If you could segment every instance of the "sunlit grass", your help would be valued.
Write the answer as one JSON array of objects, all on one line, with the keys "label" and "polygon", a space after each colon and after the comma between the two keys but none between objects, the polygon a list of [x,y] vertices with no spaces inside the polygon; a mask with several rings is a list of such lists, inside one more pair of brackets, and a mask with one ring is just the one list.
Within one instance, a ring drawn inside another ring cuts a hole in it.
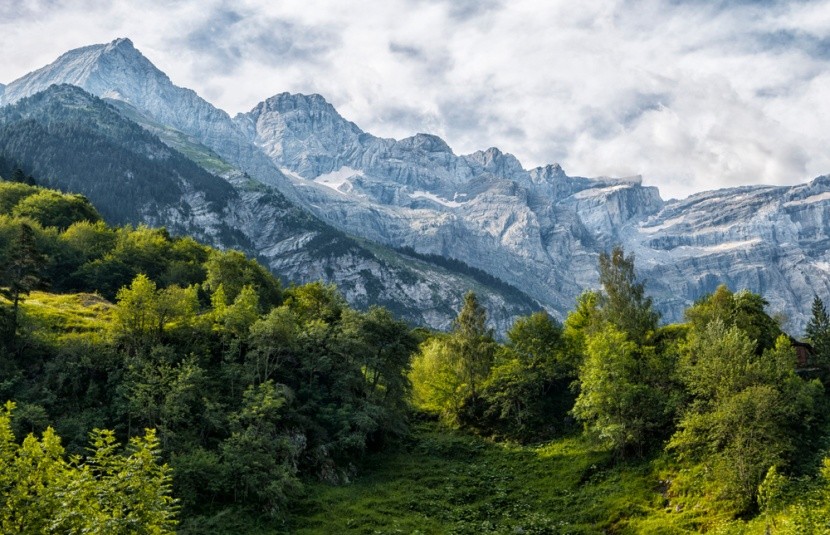
[{"label": "sunlit grass", "polygon": [[337,533],[382,534],[407,533],[436,534],[510,533],[517,534],[676,534],[705,532],[723,534],[789,533],[801,510],[796,503],[773,515],[761,514],[749,520],[734,520],[719,510],[718,503],[708,503],[703,495],[674,496],[669,480],[677,475],[678,467],[667,454],[659,453],[644,459],[616,463],[612,453],[581,435],[568,436],[543,445],[527,446],[494,443],[465,433],[440,428],[436,423],[419,424],[411,441],[397,451],[367,456],[352,483],[336,486],[323,483],[309,483],[305,497],[294,505],[285,526],[273,532],[308,534]]},{"label": "sunlit grass", "polygon": [[693,516],[673,513],[667,506],[655,464],[648,460],[615,464],[612,454],[581,436],[566,437],[541,446],[533,447],[492,443],[480,438],[426,424],[417,429],[415,440],[399,451],[369,457],[352,484],[337,486],[318,483],[310,485],[306,498],[297,504],[290,519],[290,532],[295,533],[575,533],[689,533],[697,531]]},{"label": "sunlit grass", "polygon": [[36,337],[46,341],[58,342],[72,338],[104,335],[114,305],[97,294],[82,293],[76,294],[55,294],[37,291],[28,295],[21,307],[24,327],[32,332]]}]

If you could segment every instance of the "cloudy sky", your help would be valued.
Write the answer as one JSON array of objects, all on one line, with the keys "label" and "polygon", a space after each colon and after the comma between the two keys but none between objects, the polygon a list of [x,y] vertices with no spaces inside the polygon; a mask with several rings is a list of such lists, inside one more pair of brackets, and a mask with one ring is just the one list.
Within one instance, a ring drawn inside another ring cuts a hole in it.
[{"label": "cloudy sky", "polygon": [[493,146],[516,155],[527,168],[558,161],[569,174],[624,176],[642,174],[646,184],[659,186],[666,199],[706,189],[750,183],[794,184],[830,171],[830,1],[648,0],[587,1],[501,0],[282,0],[144,0],[136,3],[107,0],[25,0],[0,3],[0,82],[6,83],[49,62],[70,48],[126,37],[178,85],[189,87],[230,114],[248,110],[267,97],[283,91],[323,94],[344,116],[375,135],[400,138],[422,131],[442,135],[458,155]]}]

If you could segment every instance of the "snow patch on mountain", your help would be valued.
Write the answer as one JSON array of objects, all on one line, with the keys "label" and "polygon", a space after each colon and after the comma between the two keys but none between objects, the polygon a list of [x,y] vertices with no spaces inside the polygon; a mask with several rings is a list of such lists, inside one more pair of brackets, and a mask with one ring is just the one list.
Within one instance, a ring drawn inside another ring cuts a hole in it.
[{"label": "snow patch on mountain", "polygon": [[465,203],[452,200],[447,200],[440,197],[432,193],[424,191],[415,191],[411,193],[411,197],[416,198],[424,198],[432,201],[446,207],[455,208],[463,206]]},{"label": "snow patch on mountain", "polygon": [[284,167],[278,168],[284,175],[292,180],[296,184],[302,184],[308,182],[308,180],[291,170]]},{"label": "snow patch on mountain", "polygon": [[629,184],[620,184],[608,187],[601,187],[584,190],[578,192],[572,196],[576,199],[586,199],[601,196],[605,196],[620,191],[629,187]]},{"label": "snow patch on mountain", "polygon": [[782,205],[786,207],[801,206],[806,205],[822,201],[830,200],[830,192],[824,192],[818,194],[812,195],[806,198],[786,202]]},{"label": "snow patch on mountain", "polygon": [[[401,140],[377,138],[344,118],[322,96],[280,93],[232,119],[188,90],[176,87],[132,46],[128,39],[68,52],[52,64],[9,84],[0,102],[11,102],[57,83],[74,83],[95,94],[127,102],[153,121],[191,136],[257,180],[272,185],[323,220],[352,235],[380,243],[455,258],[525,290],[562,318],[583,290],[598,287],[597,255],[618,244],[636,255],[638,268],[667,321],[682,320],[682,309],[721,283],[761,293],[770,303],[770,312],[785,312],[796,329],[805,325],[813,292],[830,300],[830,283],[826,267],[830,262],[830,177],[820,177],[807,184],[790,187],[753,186],[702,193],[665,203],[656,188],[643,186],[641,177],[593,178],[570,176],[556,163],[526,171],[515,157],[494,147],[459,157],[439,136],[421,133]],[[259,220],[255,223],[266,226],[277,223]],[[261,243],[263,251],[274,244]]]},{"label": "snow patch on mountain", "polygon": [[352,184],[351,179],[363,176],[363,172],[349,167],[344,166],[336,171],[320,175],[314,178],[314,182],[325,186],[338,192],[346,194],[352,191]]}]

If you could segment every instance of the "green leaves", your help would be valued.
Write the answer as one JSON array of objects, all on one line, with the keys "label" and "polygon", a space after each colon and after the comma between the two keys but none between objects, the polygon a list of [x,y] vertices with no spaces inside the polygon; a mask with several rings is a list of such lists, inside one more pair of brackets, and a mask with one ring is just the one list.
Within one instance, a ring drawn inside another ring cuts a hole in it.
[{"label": "green leaves", "polygon": [[414,358],[410,377],[413,383],[413,390],[416,405],[426,410],[439,412],[447,422],[457,422],[461,408],[466,400],[476,400],[478,396],[478,388],[488,377],[493,361],[497,345],[493,338],[493,333],[486,325],[486,311],[478,302],[477,298],[473,292],[468,292],[465,296],[463,305],[454,323],[452,333],[445,337],[435,337],[422,344],[420,353]]},{"label": "green leaves", "polygon": [[[283,293],[277,278],[256,262],[235,251],[214,251],[188,238],[174,238],[165,230],[145,227],[113,229],[100,222],[78,221],[72,216],[58,226],[74,221],[63,233],[55,227],[44,229],[34,220],[0,216],[0,259],[4,264],[17,256],[10,254],[20,227],[32,231],[26,242],[44,256],[29,255],[21,266],[17,298],[27,290],[26,268],[42,268],[58,291],[82,289],[90,294],[64,295],[39,294],[25,306],[33,328],[22,333],[19,353],[0,352],[0,392],[17,399],[26,410],[16,418],[17,427],[40,430],[52,423],[68,441],[67,451],[80,451],[91,427],[110,426],[128,438],[145,426],[157,429],[152,446],[129,446],[128,453],[119,453],[112,433],[96,433],[92,459],[67,461],[55,454],[53,465],[78,473],[61,500],[81,500],[55,526],[111,533],[130,530],[114,521],[140,505],[97,504],[95,493],[108,483],[114,492],[143,493],[130,474],[141,475],[138,453],[162,445],[166,456],[182,471],[176,486],[188,515],[213,514],[225,508],[245,509],[247,515],[281,515],[303,476],[318,476],[334,482],[349,478],[355,462],[367,451],[376,450],[407,433],[409,357],[419,342],[408,326],[380,307],[362,313],[351,309],[334,286],[318,283],[292,287]],[[0,183],[0,209],[32,199],[27,206],[60,208],[69,201],[56,192]],[[27,442],[32,459],[43,441]],[[50,531],[35,523],[32,533]],[[148,493],[159,489],[145,480]],[[52,442],[52,430],[43,435]]]},{"label": "green leaves", "polygon": [[652,308],[652,299],[645,295],[643,283],[638,280],[634,271],[634,255],[626,257],[621,247],[616,247],[609,253],[602,253],[599,257],[600,282],[604,290],[599,299],[599,308],[602,319],[614,325],[628,336],[632,340],[638,343],[644,343],[648,335],[656,330],[659,314]]},{"label": "green leaves", "polygon": [[416,407],[426,411],[441,414],[445,421],[452,422],[456,419],[464,398],[467,394],[463,378],[455,366],[455,357],[446,340],[438,337],[433,337],[422,344],[420,350],[413,359],[410,377],[413,387],[413,400]]},{"label": "green leaves", "polygon": [[129,288],[125,287],[120,290],[116,297],[118,304],[114,315],[113,332],[133,351],[151,344],[160,340],[168,324],[172,322],[181,325],[190,325],[194,320],[199,307],[196,287],[182,288],[174,286],[158,290],[156,284],[143,274],[139,274],[133,281]]},{"label": "green leaves", "polygon": [[60,230],[65,230],[74,223],[82,221],[93,223],[100,221],[101,217],[89,201],[81,195],[63,194],[50,190],[41,190],[23,199],[14,207],[12,214],[17,217],[25,217],[33,219],[45,227],[56,227]]},{"label": "green leaves", "polygon": [[223,463],[227,473],[227,481],[238,501],[259,504],[272,516],[277,516],[282,510],[291,494],[295,493],[300,485],[297,478],[298,458],[305,445],[305,437],[299,433],[291,433],[290,422],[286,417],[288,411],[287,402],[292,395],[287,387],[268,381],[257,386],[249,386],[244,392],[242,408],[230,417],[231,435],[221,445]]},{"label": "green leaves", "polygon": [[652,436],[655,429],[665,424],[664,408],[667,393],[659,389],[660,367],[649,365],[652,361],[647,354],[653,352],[653,348],[639,346],[614,326],[609,324],[604,329],[587,337],[586,357],[579,371],[580,391],[572,411],[575,416],[586,424],[587,429],[622,455],[630,448],[641,450]]},{"label": "green leaves", "polygon": [[755,354],[755,343],[749,339],[745,332],[735,326],[727,327],[719,317],[706,325],[703,331],[693,330],[690,334],[689,339],[679,363],[679,374],[692,395],[702,399],[711,400],[723,399],[758,381],[762,370],[760,361]]},{"label": "green leaves", "polygon": [[821,367],[825,377],[830,369],[830,317],[822,300],[816,295],[811,307],[812,315],[805,332],[806,337],[813,347],[812,362],[807,363]]},{"label": "green leaves", "polygon": [[585,424],[587,430],[614,449],[619,457],[634,452],[640,454],[658,437],[664,433],[670,422],[675,386],[671,380],[675,356],[655,345],[658,316],[635,273],[633,256],[626,257],[621,248],[615,247],[610,254],[601,254],[599,259],[600,279],[604,292],[583,294],[577,304],[577,310],[571,314],[565,324],[565,335],[571,350],[583,354],[578,376],[579,392],[572,413]]},{"label": "green leaves", "polygon": [[171,495],[171,475],[168,466],[158,463],[159,445],[154,430],[146,430],[144,437],[134,437],[124,453],[118,453],[119,446],[110,430],[95,430],[91,435],[90,455],[85,461],[78,457],[66,462],[60,440],[51,428],[47,429],[40,440],[29,434],[19,446],[14,440],[9,421],[15,404],[9,402],[0,417],[0,530],[5,533],[37,534],[50,532],[86,534],[143,533],[158,535],[173,533],[176,525],[176,504]]},{"label": "green leaves", "polygon": [[680,362],[679,375],[692,397],[678,424],[678,429],[667,446],[677,452],[682,460],[702,463],[709,468],[708,477],[716,495],[737,512],[746,511],[754,505],[758,488],[770,468],[787,466],[797,448],[799,430],[792,422],[809,422],[821,391],[818,384],[805,382],[795,374],[795,356],[789,341],[785,336],[779,337],[774,347],[758,354],[747,333],[735,325],[727,327],[718,315],[702,329],[692,328]]},{"label": "green leaves", "polygon": [[464,298],[464,303],[454,323],[453,331],[448,340],[454,359],[456,368],[469,389],[472,398],[477,398],[477,387],[488,375],[493,362],[496,347],[492,330],[486,327],[486,311],[478,302],[476,295],[472,292],[468,292]]},{"label": "green leaves", "polygon": [[241,252],[232,250],[226,251],[212,250],[205,264],[206,276],[204,285],[207,290],[214,292],[222,285],[224,292],[225,304],[231,304],[243,290],[246,286],[250,289],[255,289],[258,297],[258,303],[263,306],[270,307],[278,305],[281,300],[281,290],[279,281],[257,262],[249,259]]},{"label": "green leaves", "polygon": [[45,284],[43,277],[43,268],[46,258],[37,243],[35,229],[28,223],[24,221],[19,221],[14,234],[5,250],[0,250],[0,294],[11,302],[11,319],[7,332],[4,333],[7,340],[15,341],[17,334],[19,305],[23,297],[27,295],[36,288]]},{"label": "green leaves", "polygon": [[722,321],[727,327],[734,326],[744,332],[748,339],[753,342],[756,352],[760,354],[763,350],[773,347],[778,337],[782,332],[776,321],[763,311],[766,303],[761,296],[745,290],[735,293],[731,292],[726,286],[721,285],[710,295],[696,302],[693,306],[686,310],[686,318],[694,330],[701,332],[712,322],[716,320]]}]

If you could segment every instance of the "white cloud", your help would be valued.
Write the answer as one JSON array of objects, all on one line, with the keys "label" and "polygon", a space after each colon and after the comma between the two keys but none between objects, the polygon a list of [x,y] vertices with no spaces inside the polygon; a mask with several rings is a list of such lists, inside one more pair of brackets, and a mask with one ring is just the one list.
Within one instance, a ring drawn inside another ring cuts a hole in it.
[{"label": "white cloud", "polygon": [[733,184],[799,182],[830,171],[828,116],[830,112],[830,38],[830,2],[586,1],[582,2],[411,0],[339,1],[196,0],[132,2],[30,0],[0,9],[0,81],[7,82],[48,62],[70,48],[126,36],[177,84],[192,88],[230,113],[248,110],[264,98],[283,91],[321,93],[346,117],[373,134],[397,138],[428,131],[442,136],[460,154],[495,145],[518,156],[527,168],[558,160],[569,173],[589,176],[643,174],[645,183],[658,185],[666,198]]}]

